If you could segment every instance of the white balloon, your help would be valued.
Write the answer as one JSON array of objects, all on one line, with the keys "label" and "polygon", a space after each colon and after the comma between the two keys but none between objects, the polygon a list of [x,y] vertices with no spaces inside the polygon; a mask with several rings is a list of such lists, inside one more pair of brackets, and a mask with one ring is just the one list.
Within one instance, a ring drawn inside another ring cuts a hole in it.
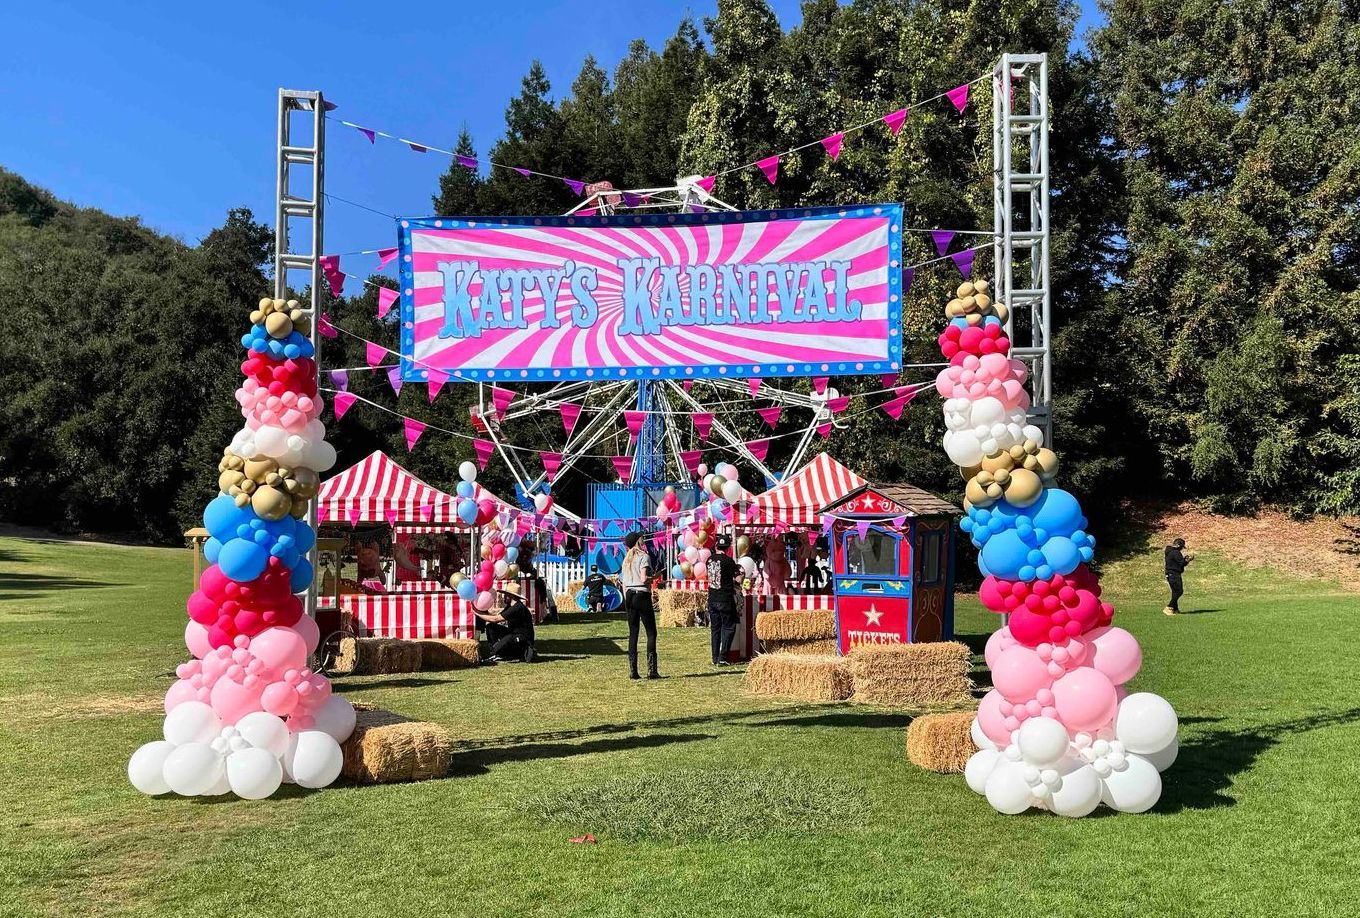
[{"label": "white balloon", "polygon": [[967,468],[980,464],[984,455],[978,438],[969,431],[947,431],[944,436],[943,446],[950,460],[956,465]]},{"label": "white balloon", "polygon": [[1115,719],[1115,734],[1129,752],[1144,754],[1159,752],[1168,746],[1177,736],[1178,722],[1174,709],[1165,699],[1153,693],[1141,692],[1129,695],[1120,702]]},{"label": "white balloon", "polygon": [[255,431],[255,443],[258,449],[267,456],[278,457],[287,452],[289,435],[285,429],[268,425],[259,427]]},{"label": "white balloon", "polygon": [[313,448],[305,457],[301,465],[308,467],[318,472],[324,472],[333,467],[337,458],[335,447],[324,439],[316,443]]},{"label": "white balloon", "polygon": [[1164,772],[1175,762],[1178,756],[1179,744],[1178,738],[1174,738],[1171,743],[1159,751],[1142,755],[1160,772]]},{"label": "white balloon", "polygon": [[343,763],[343,754],[340,746],[331,736],[318,730],[308,730],[299,733],[287,768],[297,785],[308,788],[321,788],[329,785],[339,776]]},{"label": "white balloon", "polygon": [[127,771],[130,782],[139,792],[150,795],[158,795],[170,792],[170,788],[163,775],[163,768],[165,760],[176,747],[168,741],[161,740],[147,743],[137,749],[128,762]]},{"label": "white balloon", "polygon": [[505,578],[508,572],[508,563],[502,559],[495,562],[494,567],[494,574],[497,579],[501,579]]},{"label": "white balloon", "polygon": [[1006,407],[997,399],[992,397],[984,397],[971,402],[971,410],[970,414],[973,425],[978,426],[989,426],[1003,422],[1007,415]]},{"label": "white balloon", "polygon": [[757,568],[755,560],[748,556],[744,556],[738,560],[738,563],[747,576],[755,576]]},{"label": "white balloon", "polygon": [[734,480],[727,480],[722,489],[722,495],[724,499],[733,504],[738,502],[742,499],[743,490],[739,482]]},{"label": "white balloon", "polygon": [[461,480],[468,482],[475,482],[478,471],[476,464],[469,460],[465,460],[458,466],[458,473]]},{"label": "white balloon", "polygon": [[267,750],[275,758],[281,757],[287,750],[290,738],[287,725],[281,718],[263,711],[258,711],[246,715],[235,725],[238,732],[251,746]]},{"label": "white balloon", "polygon": [[986,780],[984,792],[989,804],[999,812],[1010,815],[1019,814],[1029,808],[1033,802],[1030,786],[1026,781],[1024,775],[1025,766],[1001,759]]},{"label": "white balloon", "polygon": [[1102,798],[1112,809],[1128,813],[1141,813],[1152,807],[1160,796],[1162,785],[1160,774],[1148,760],[1138,755],[1128,755],[1125,769],[1113,770],[1104,778]]},{"label": "white balloon", "polygon": [[1069,817],[1079,817],[1087,815],[1098,806],[1102,798],[1102,785],[1100,777],[1091,766],[1078,759],[1070,758],[1059,764],[1060,785],[1052,791],[1049,807],[1054,813]]},{"label": "white balloon", "polygon": [[982,730],[977,718],[975,716],[970,727],[970,735],[975,746],[979,751],[988,750],[997,750],[997,746]]},{"label": "white balloon", "polygon": [[332,694],[313,714],[314,729],[324,732],[340,743],[344,742],[354,730],[356,719],[355,709],[343,696]]},{"label": "white balloon", "polygon": [[167,756],[163,765],[163,777],[170,790],[182,796],[197,796],[205,794],[216,785],[224,767],[223,758],[206,743],[190,742],[178,746]]},{"label": "white balloon", "polygon": [[1042,447],[1044,440],[1043,430],[1033,425],[1025,425],[1022,429],[1022,434],[1025,440],[1033,440]]},{"label": "white balloon", "polygon": [[226,758],[226,773],[232,792],[244,799],[263,799],[273,794],[280,786],[282,779],[282,769],[278,759],[264,748],[249,747],[233,753]]},{"label": "white balloon", "polygon": [[176,746],[192,743],[210,744],[221,731],[222,723],[214,711],[208,704],[198,701],[187,701],[179,704],[166,715],[163,726],[163,733],[165,740]]},{"label": "white balloon", "polygon": [[231,793],[231,787],[225,767],[224,767],[215,784],[202,794],[205,796],[222,796]]},{"label": "white balloon", "polygon": [[964,772],[965,780],[970,789],[979,794],[985,794],[986,790],[987,780],[1002,758],[1000,754],[994,749],[981,749],[971,756],[966,764]]},{"label": "white balloon", "polygon": [[1059,762],[1068,753],[1069,739],[1066,728],[1057,720],[1049,717],[1031,717],[1024,722],[1019,729],[1018,742],[1023,758],[1028,764],[1043,768],[1051,766]]}]

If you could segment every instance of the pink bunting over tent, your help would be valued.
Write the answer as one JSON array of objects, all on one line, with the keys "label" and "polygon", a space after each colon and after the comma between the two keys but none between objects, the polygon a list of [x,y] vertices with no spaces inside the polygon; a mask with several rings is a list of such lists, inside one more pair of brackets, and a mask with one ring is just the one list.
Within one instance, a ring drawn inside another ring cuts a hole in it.
[{"label": "pink bunting over tent", "polygon": [[376,252],[379,259],[379,269],[383,268],[397,256],[398,252],[398,247],[390,247],[381,249]]},{"label": "pink bunting over tent", "polygon": [[378,293],[378,308],[377,315],[379,319],[385,318],[391,308],[398,300],[398,292],[389,288],[381,287]]},{"label": "pink bunting over tent", "polygon": [[355,402],[357,400],[355,395],[351,393],[342,391],[334,394],[332,401],[333,410],[337,421],[343,418],[344,415]]},{"label": "pink bunting over tent", "polygon": [[403,420],[405,437],[407,445],[409,451],[413,449],[426,427],[424,423],[411,418],[404,418]]},{"label": "pink bunting over tent", "polygon": [[818,523],[820,509],[866,483],[864,479],[823,451],[800,469],[787,477],[779,484],[755,499],[755,504],[765,515],[767,519],[777,519],[790,524],[804,526]]},{"label": "pink bunting over tent", "polygon": [[709,412],[695,412],[692,416],[693,424],[696,432],[701,442],[706,441],[711,430],[714,420],[714,415]]},{"label": "pink bunting over tent", "polygon": [[679,455],[687,470],[693,475],[697,475],[699,465],[700,465],[702,454],[702,450],[692,450],[688,451],[682,451]]},{"label": "pink bunting over tent", "polygon": [[[392,522],[415,523],[420,520],[420,507],[433,507],[431,524],[439,529],[467,528],[456,516],[456,498],[420,480],[381,451],[375,451],[360,462],[321,483],[316,502],[319,519],[344,519],[352,509],[361,522]],[[500,511],[509,506],[478,484],[474,484],[473,500],[492,499]]]}]

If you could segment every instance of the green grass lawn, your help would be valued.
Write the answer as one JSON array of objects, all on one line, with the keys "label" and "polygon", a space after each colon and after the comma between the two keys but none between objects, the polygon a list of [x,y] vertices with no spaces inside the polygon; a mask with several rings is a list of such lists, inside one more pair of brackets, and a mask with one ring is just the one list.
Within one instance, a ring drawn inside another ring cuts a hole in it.
[{"label": "green grass lawn", "polygon": [[[620,621],[580,621],[542,629],[540,665],[338,680],[347,696],[446,725],[462,743],[449,778],[419,784],[288,792],[263,802],[143,798],[125,780],[126,759],[139,744],[160,736],[159,702],[179,661],[189,572],[187,551],[0,540],[0,914],[436,916],[441,915],[973,915],[1356,914],[1360,878],[1360,630],[1360,598],[1325,583],[1242,569],[1205,554],[1191,567],[1185,617],[1165,618],[1156,551],[1110,565],[1106,583],[1120,623],[1144,643],[1145,667],[1133,685],[1166,695],[1181,716],[1181,754],[1152,813],[1065,820],[1048,815],[998,816],[957,777],[922,772],[904,759],[905,714],[852,705],[793,705],[746,697],[739,671],[709,669],[706,632],[662,631],[660,682],[629,682]],[[978,647],[996,619],[966,599],[958,613],[960,633]],[[587,831],[599,838],[593,847],[568,842]]]}]

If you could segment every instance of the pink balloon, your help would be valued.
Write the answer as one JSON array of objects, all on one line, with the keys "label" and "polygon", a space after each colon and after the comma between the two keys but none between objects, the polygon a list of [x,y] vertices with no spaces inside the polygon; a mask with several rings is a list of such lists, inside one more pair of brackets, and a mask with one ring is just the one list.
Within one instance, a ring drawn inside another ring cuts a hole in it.
[{"label": "pink balloon", "polygon": [[1059,718],[1068,729],[1092,732],[1110,723],[1114,717],[1118,706],[1118,700],[1114,685],[1105,674],[1089,666],[1081,666],[1067,673],[1053,683],[1052,689]]},{"label": "pink balloon", "polygon": [[473,604],[476,609],[480,611],[486,611],[491,607],[493,600],[492,594],[488,591],[483,590],[473,599]]},{"label": "pink balloon", "polygon": [[320,637],[319,628],[315,620],[307,615],[303,615],[291,626],[303,639],[308,656],[314,652],[319,644]]},{"label": "pink balloon", "polygon": [[692,568],[694,576],[697,578],[701,578],[706,577],[706,562],[701,560],[694,563]]},{"label": "pink balloon", "polygon": [[299,699],[296,689],[286,682],[281,681],[268,684],[261,696],[261,703],[264,711],[279,717],[285,717],[297,708]]},{"label": "pink balloon", "polygon": [[711,557],[711,550],[707,548],[699,548],[699,560],[702,562],[707,562]]},{"label": "pink balloon", "polygon": [[203,624],[192,619],[186,624],[184,636],[185,643],[187,648],[195,658],[202,659],[212,650],[208,630]]},{"label": "pink balloon", "polygon": [[272,627],[266,629],[250,639],[249,651],[271,671],[278,673],[291,669],[299,669],[306,665],[307,653],[306,642],[294,628]]},{"label": "pink balloon", "polygon": [[997,655],[995,664],[992,668],[993,684],[1006,700],[1013,702],[1024,702],[1032,699],[1039,690],[1049,686],[1051,679],[1047,665],[1032,648],[1017,644],[1006,649]]},{"label": "pink balloon", "polygon": [[723,477],[728,481],[736,481],[738,478],[738,469],[733,465],[729,463],[723,470]]},{"label": "pink balloon", "polygon": [[990,669],[995,669],[997,659],[1001,653],[1017,643],[1006,625],[1002,626],[989,636],[984,649],[984,657]]},{"label": "pink balloon", "polygon": [[252,687],[248,687],[229,678],[220,678],[213,686],[211,694],[211,706],[224,725],[233,725],[247,714],[262,710],[261,697],[266,684],[262,681],[257,681]]},{"label": "pink balloon", "polygon": [[492,558],[498,560],[504,557],[506,553],[506,546],[500,542],[496,542],[491,545],[491,552]]},{"label": "pink balloon", "polygon": [[1004,725],[1004,717],[999,707],[1002,700],[1001,694],[994,689],[987,693],[981,701],[977,713],[977,718],[980,726],[985,735],[1000,746],[1004,747],[1010,743],[1010,733]]},{"label": "pink balloon", "polygon": [[493,573],[489,571],[483,570],[473,577],[473,583],[479,592],[484,592],[490,589],[493,583],[494,577]]},{"label": "pink balloon", "polygon": [[198,689],[188,680],[180,679],[168,689],[164,702],[164,709],[167,714],[181,703],[198,700]]},{"label": "pink balloon", "polygon": [[1103,627],[1090,632],[1085,638],[1093,644],[1094,654],[1089,664],[1104,674],[1116,685],[1121,685],[1136,675],[1141,666],[1141,649],[1135,637],[1126,630],[1118,627]]}]

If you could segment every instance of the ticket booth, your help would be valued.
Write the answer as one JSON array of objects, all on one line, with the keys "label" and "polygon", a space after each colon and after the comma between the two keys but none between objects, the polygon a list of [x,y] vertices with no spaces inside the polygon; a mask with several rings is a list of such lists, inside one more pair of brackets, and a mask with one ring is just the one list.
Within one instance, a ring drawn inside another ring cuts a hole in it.
[{"label": "ticket booth", "polygon": [[837,628],[838,651],[843,655],[860,643],[897,643],[948,640],[953,636],[953,567],[955,519],[961,512],[951,504],[909,484],[873,485],[865,484],[820,509],[824,519],[830,520],[833,597]]}]

